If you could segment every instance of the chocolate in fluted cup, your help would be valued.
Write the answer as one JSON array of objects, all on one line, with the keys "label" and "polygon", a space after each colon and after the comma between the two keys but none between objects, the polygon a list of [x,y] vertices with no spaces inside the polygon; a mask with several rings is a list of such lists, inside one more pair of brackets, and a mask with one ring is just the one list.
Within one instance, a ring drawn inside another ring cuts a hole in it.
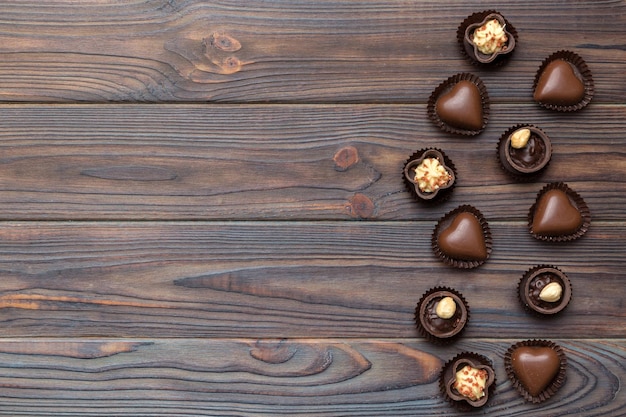
[{"label": "chocolate in fluted cup", "polygon": [[514,387],[523,397],[527,401],[534,403],[540,403],[552,397],[561,387],[565,381],[567,360],[563,349],[555,343],[547,340],[526,340],[512,345],[505,354],[504,359],[505,370]]},{"label": "chocolate in fluted cup", "polygon": [[[513,53],[518,40],[518,33],[511,23],[500,13],[494,10],[487,10],[480,12],[474,13],[466,18],[459,26],[457,30],[457,39],[462,53],[471,63],[485,68],[501,66],[509,60]],[[480,48],[473,42],[474,31],[478,29],[489,21],[495,19],[502,28],[507,39],[501,48],[491,53],[487,53],[481,52]]]},{"label": "chocolate in fluted cup", "polygon": [[565,309],[570,302],[572,297],[572,292],[571,283],[567,275],[554,265],[537,265],[529,270],[523,275],[518,284],[518,297],[525,310],[535,315],[544,317],[554,315]]},{"label": "chocolate in fluted cup", "polygon": [[529,231],[534,238],[549,242],[562,242],[574,240],[583,236],[589,228],[591,220],[590,210],[581,196],[563,182],[548,183],[538,194],[536,201],[530,208],[528,216],[528,225]]},{"label": "chocolate in fluted cup", "polygon": [[470,314],[469,310],[469,306],[462,294],[452,288],[439,286],[430,289],[425,292],[419,300],[415,309],[415,318],[416,326],[420,334],[431,342],[442,345],[451,343],[459,338],[469,321]]},{"label": "chocolate in fluted cup", "polygon": [[533,99],[542,106],[548,109],[564,112],[570,112],[579,110],[587,106],[593,98],[594,92],[594,85],[591,72],[583,58],[571,51],[562,50],[552,54],[543,61],[536,74],[533,86]]},{"label": "chocolate in fluted cup", "polygon": [[[433,148],[426,148],[418,151],[411,155],[405,164],[403,171],[403,180],[407,189],[410,193],[417,201],[430,204],[441,203],[449,199],[455,186],[457,175],[456,168],[452,162],[441,149]],[[416,170],[422,163],[426,159],[434,159],[440,164],[447,173],[449,177],[446,183],[441,185],[435,190],[423,190],[416,179]]]},{"label": "chocolate in fluted cup", "polygon": [[[502,169],[514,179],[520,182],[526,182],[534,180],[545,171],[550,162],[552,153],[552,147],[551,140],[545,132],[536,126],[528,124],[518,124],[508,129],[503,133],[498,142],[496,152]],[[525,138],[528,137],[527,141],[520,147],[516,139],[521,137]]]},{"label": "chocolate in fluted cup", "polygon": [[453,267],[463,269],[470,269],[482,265],[489,257],[492,251],[492,237],[490,229],[486,220],[480,211],[471,205],[462,205],[447,213],[441,218],[435,227],[431,239],[431,245],[436,256],[446,264]]},{"label": "chocolate in fluted cup", "polygon": [[486,87],[479,77],[470,73],[460,73],[450,77],[437,86],[430,95],[427,105],[427,114],[430,120],[443,131],[455,134],[470,136],[479,135],[485,128],[489,119],[490,107],[489,98]]},{"label": "chocolate in fluted cup", "polygon": [[[461,352],[443,365],[439,380],[439,387],[442,394],[447,401],[453,406],[459,410],[464,411],[469,411],[478,409],[486,404],[493,395],[495,391],[496,381],[496,377],[492,362],[485,356],[472,352]],[[485,383],[484,390],[482,390],[482,397],[479,393],[474,399],[463,394],[463,387],[456,387],[457,377],[457,373],[466,365],[481,371]]]}]

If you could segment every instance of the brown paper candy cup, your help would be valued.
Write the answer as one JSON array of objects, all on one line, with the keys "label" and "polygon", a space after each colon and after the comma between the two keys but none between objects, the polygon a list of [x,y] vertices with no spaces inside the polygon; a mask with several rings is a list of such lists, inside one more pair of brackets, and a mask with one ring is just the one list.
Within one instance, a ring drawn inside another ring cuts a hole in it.
[{"label": "brown paper candy cup", "polygon": [[[572,292],[571,283],[567,275],[554,265],[537,265],[529,270],[523,275],[518,284],[517,292],[519,300],[526,311],[536,316],[545,317],[555,315],[565,309],[570,302],[572,297]],[[554,282],[558,283],[562,290],[560,298],[554,301],[539,299],[538,295],[545,286]]]},{"label": "brown paper candy cup", "polygon": [[[457,40],[460,46],[462,55],[472,64],[485,68],[496,68],[501,66],[507,62],[513,54],[516,45],[518,41],[518,34],[515,28],[511,24],[502,14],[495,10],[485,10],[485,11],[474,13],[466,18],[459,26],[457,30]],[[472,41],[473,31],[487,21],[494,18],[500,22],[504,27],[508,39],[506,48],[493,54],[484,54],[478,50]]]},{"label": "brown paper candy cup", "polygon": [[[546,169],[550,163],[552,152],[552,147],[551,140],[545,132],[536,126],[528,124],[518,124],[506,130],[499,139],[496,149],[496,154],[501,167],[510,177],[519,182],[529,182],[537,179]],[[515,149],[511,147],[511,135],[520,129],[529,129],[531,136],[530,143],[520,149]]]},{"label": "brown paper candy cup", "polygon": [[[425,292],[419,300],[415,309],[415,321],[418,332],[429,341],[435,344],[444,345],[452,343],[459,338],[465,329],[470,319],[470,311],[468,303],[461,293],[449,287],[438,286],[430,289]],[[450,297],[454,300],[456,307],[456,313],[449,319],[442,319],[432,314],[432,309],[436,308],[436,303],[445,297]]]}]

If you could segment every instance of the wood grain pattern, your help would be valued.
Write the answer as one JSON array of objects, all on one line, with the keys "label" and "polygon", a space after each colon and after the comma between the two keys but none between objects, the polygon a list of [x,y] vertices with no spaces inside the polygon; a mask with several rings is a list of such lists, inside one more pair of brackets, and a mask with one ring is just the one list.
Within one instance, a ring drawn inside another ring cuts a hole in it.
[{"label": "wood grain pattern", "polygon": [[[469,338],[491,337],[496,329],[506,329],[506,337],[552,337],[573,338],[626,337],[626,324],[621,287],[626,276],[623,267],[626,225],[595,224],[579,242],[552,246],[532,239],[522,223],[491,223],[495,251],[487,264],[473,271],[460,271],[444,266],[433,254],[429,244],[433,226],[431,222],[334,223],[207,223],[129,223],[5,223],[0,230],[0,268],[3,278],[0,284],[0,319],[5,337],[47,336],[78,337],[92,336],[179,337],[383,337],[417,338],[413,317],[415,305],[424,291],[436,285],[453,286],[464,294],[471,306],[471,324],[466,331]],[[565,314],[553,320],[540,320],[525,314],[516,297],[517,282],[528,268],[545,263],[557,265],[571,278],[574,296]]]},{"label": "wood grain pattern", "polygon": [[[460,350],[474,351],[485,355],[493,362],[498,380],[495,395],[483,412],[490,415],[518,414],[530,409],[506,377],[503,362],[505,350],[518,340],[486,339],[476,342],[465,342],[453,348],[434,348],[426,343],[401,340],[255,340],[251,339],[202,341],[197,339],[154,340],[144,339],[74,341],[54,340],[25,341],[20,339],[0,342],[2,402],[16,412],[27,414],[61,415],[78,413],[85,416],[136,415],[166,416],[201,415],[385,416],[456,415],[438,394],[438,374],[440,367]],[[623,340],[557,341],[564,350],[568,361],[567,382],[553,399],[562,405],[556,410],[552,401],[531,407],[535,415],[558,413],[583,416],[618,415],[626,404],[618,383],[626,377],[623,365],[626,349]]]},{"label": "wood grain pattern", "polygon": [[[518,220],[524,216],[545,182],[565,181],[585,198],[597,220],[622,220],[626,191],[626,145],[622,139],[626,126],[626,107],[594,105],[574,116],[550,113],[534,105],[494,105],[489,126],[478,138],[457,138],[442,132],[425,118],[425,106],[352,105],[340,106],[212,106],[186,105],[64,106],[4,105],[0,109],[0,218],[32,220],[47,219],[80,220],[115,219],[236,220],[350,219],[409,220],[418,218],[436,220],[442,212],[461,204],[474,204],[494,219]],[[502,171],[495,156],[497,139],[511,126],[522,122],[537,124],[551,136],[555,152],[547,173],[534,184],[517,184]],[[400,177],[405,161],[414,151],[426,147],[442,147],[457,165],[459,181],[452,200],[441,209],[424,209],[414,204]]]},{"label": "wood grain pattern", "polygon": [[[424,102],[436,84],[456,72],[475,70],[460,54],[456,41],[456,29],[463,19],[473,12],[494,6],[490,3],[458,2],[441,7],[437,1],[420,2],[307,0],[301,1],[226,0],[209,2],[193,1],[91,1],[81,2],[81,7],[66,1],[8,3],[0,6],[3,30],[0,36],[0,97],[7,101],[140,102],[202,101],[223,102],[384,102],[407,103]],[[507,88],[492,90],[493,101],[527,101],[535,72],[544,58],[559,49],[576,50],[588,61],[594,74],[599,102],[621,102],[626,93],[626,86],[623,82],[624,28],[626,24],[626,4],[622,1],[578,1],[572,2],[531,0],[518,4],[502,4],[500,10],[521,33],[515,63],[494,74],[484,74],[487,82],[504,82]]]},{"label": "wood grain pattern", "polygon": [[[500,416],[623,415],[626,349],[624,248],[626,244],[626,82],[626,2],[622,0],[535,0],[497,5],[521,36],[512,62],[494,71],[477,68],[461,57],[455,37],[457,27],[468,14],[496,7],[488,1],[291,0],[84,0],[0,2],[0,416],[273,416],[322,417],[458,415],[439,395],[437,377],[443,363],[464,350],[489,356],[497,373],[497,393],[482,414]],[[479,75],[488,89],[492,108],[487,129],[475,138],[444,134],[426,119],[426,102],[433,89],[448,76],[465,71]],[[567,382],[553,399],[537,405],[525,403],[506,376],[502,357],[511,344],[533,338],[551,339],[564,347],[568,360]],[[438,217],[462,203],[480,208],[491,226],[495,249],[486,264],[468,272],[447,267],[434,257],[429,239]],[[531,101],[534,74],[545,57],[562,48],[578,52],[591,68],[595,86],[594,100],[583,111],[567,114],[546,111]],[[592,226],[582,239],[564,244],[548,244],[533,240],[526,228],[527,211],[544,183],[563,180],[584,197],[592,212]],[[519,123],[535,123],[551,136],[555,152],[546,174],[535,183],[517,184],[502,172],[495,157],[496,142],[503,131]],[[415,304],[426,289],[440,284],[455,287],[469,300],[471,317],[463,338],[450,346],[436,347],[418,336],[413,317]],[[423,147],[441,147],[456,164],[459,180],[451,200],[437,207],[419,207],[404,188],[400,173],[408,156]],[[517,282],[525,271],[536,264],[555,264],[571,278],[574,297],[563,314],[542,320],[526,313],[516,298]]]}]

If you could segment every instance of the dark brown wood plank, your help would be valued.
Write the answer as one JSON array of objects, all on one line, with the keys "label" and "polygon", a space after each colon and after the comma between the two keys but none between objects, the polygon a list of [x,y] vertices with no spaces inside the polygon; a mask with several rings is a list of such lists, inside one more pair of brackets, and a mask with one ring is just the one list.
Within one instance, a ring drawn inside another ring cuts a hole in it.
[{"label": "dark brown wood plank", "polygon": [[[424,103],[432,90],[440,81],[457,72],[477,70],[462,58],[456,40],[456,29],[465,17],[476,11],[493,8],[492,1],[462,1],[442,6],[437,2],[358,1],[313,0],[299,1],[227,0],[210,2],[192,1],[92,1],[82,1],[79,8],[74,2],[13,2],[0,5],[3,31],[0,35],[0,99],[8,101],[164,102],[172,101],[255,102],[367,102]],[[500,10],[518,30],[520,38],[514,62],[496,73],[480,72],[492,89],[492,100],[499,102],[528,102],[535,72],[544,58],[560,49],[575,50],[587,60],[595,76],[598,102],[622,102],[626,92],[623,76],[626,5],[623,1],[560,1],[530,0],[517,4],[503,4]]]},{"label": "dark brown wood plank", "polygon": [[[461,271],[444,266],[432,253],[429,243],[433,222],[372,222],[148,223],[89,223],[37,222],[33,223],[2,223],[0,229],[0,323],[4,337],[248,337],[257,338],[332,337],[417,338],[413,317],[414,307],[424,291],[435,285],[453,286],[463,293],[471,307],[471,322],[465,334],[467,338],[501,337],[626,338],[626,323],[623,302],[623,284],[626,274],[623,265],[623,249],[626,244],[625,223],[595,223],[581,240],[555,246],[533,240],[522,222],[491,224],[495,248],[489,261],[477,270]],[[538,320],[524,312],[516,297],[517,282],[528,268],[543,263],[557,265],[571,278],[574,296],[564,315],[551,320]]]},{"label": "dark brown wood plank", "polygon": [[[387,220],[434,219],[458,204],[475,204],[494,220],[514,220],[524,216],[545,182],[564,181],[581,194],[589,203],[595,220],[622,220],[626,191],[626,144],[622,138],[626,128],[626,107],[594,105],[575,115],[554,114],[531,105],[494,105],[489,126],[480,136],[471,139],[444,134],[427,120],[424,106],[366,105],[326,106],[253,105],[247,106],[145,105],[102,106],[96,105],[6,105],[0,107],[0,218],[32,220],[149,219],[199,220],[310,219],[350,220],[354,218]],[[543,178],[532,184],[517,184],[501,171],[495,156],[497,138],[512,125],[523,122],[537,124],[551,136],[554,148],[552,163]],[[442,147],[458,168],[458,182],[452,199],[445,205],[432,210],[418,206],[405,189],[400,175],[405,161],[414,151],[424,147]]]},{"label": "dark brown wood plank", "polygon": [[623,362],[626,358],[626,343],[622,340],[555,340],[565,351],[569,364],[564,385],[554,397],[544,403],[535,405],[524,402],[507,378],[502,358],[507,348],[518,340],[490,340],[462,342],[459,346],[442,348],[404,339],[378,340],[224,340],[165,340],[111,339],[80,341],[70,340],[18,340],[0,341],[0,403],[17,414],[54,416],[77,414],[84,416],[136,415],[165,416],[201,415],[242,416],[287,415],[292,416],[384,416],[457,415],[439,394],[437,380],[440,367],[460,350],[470,350],[486,355],[493,361],[497,380],[496,392],[483,413],[504,416],[524,413],[580,416],[619,415],[626,405],[626,397],[619,393],[626,378]]}]

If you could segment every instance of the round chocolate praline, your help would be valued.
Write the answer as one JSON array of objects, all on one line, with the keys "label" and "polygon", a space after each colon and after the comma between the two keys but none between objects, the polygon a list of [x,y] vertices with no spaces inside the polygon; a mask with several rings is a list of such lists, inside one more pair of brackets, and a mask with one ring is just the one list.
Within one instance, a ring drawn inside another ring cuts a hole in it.
[{"label": "round chocolate praline", "polygon": [[[415,310],[415,320],[419,332],[433,342],[443,344],[451,342],[459,336],[465,328],[469,320],[469,307],[466,301],[460,293],[453,289],[446,287],[436,287],[427,291],[422,297],[418,303]],[[440,318],[436,312],[438,304],[446,297],[450,297],[454,301],[456,309],[454,314],[449,318]]]},{"label": "round chocolate praline", "polygon": [[[414,153],[407,161],[403,170],[403,179],[409,192],[420,202],[431,204],[443,202],[449,199],[454,188],[457,176],[455,166],[442,150],[434,148],[422,149]],[[440,186],[437,190],[430,192],[422,191],[415,179],[415,171],[422,161],[428,158],[434,158],[438,160],[451,177],[447,184]]]},{"label": "round chocolate praline", "polygon": [[[462,51],[472,64],[488,67],[492,66],[496,67],[506,63],[513,53],[518,39],[518,35],[516,30],[504,16],[495,10],[487,10],[472,14],[463,21],[457,30],[457,38],[461,46]],[[479,28],[489,21],[495,19],[502,26],[507,37],[507,41],[502,49],[491,54],[486,54],[480,51],[473,41],[473,37],[475,30]]]},{"label": "round chocolate praline", "polygon": [[[497,147],[497,153],[502,167],[506,172],[519,181],[530,181],[534,179],[545,170],[550,161],[552,153],[552,147],[550,139],[545,132],[533,125],[529,125],[519,124],[508,129],[501,137]],[[514,148],[511,144],[511,136],[521,129],[528,129],[530,132],[530,137],[527,144],[520,148]]]},{"label": "round chocolate praline", "polygon": [[[539,265],[525,272],[518,286],[518,292],[519,298],[524,308],[534,313],[541,315],[551,315],[561,312],[569,303],[572,296],[571,284],[569,279],[561,270],[554,266],[550,265]],[[551,283],[556,283],[561,287],[562,291],[560,298],[554,302],[542,300],[540,297],[541,290]]]}]

